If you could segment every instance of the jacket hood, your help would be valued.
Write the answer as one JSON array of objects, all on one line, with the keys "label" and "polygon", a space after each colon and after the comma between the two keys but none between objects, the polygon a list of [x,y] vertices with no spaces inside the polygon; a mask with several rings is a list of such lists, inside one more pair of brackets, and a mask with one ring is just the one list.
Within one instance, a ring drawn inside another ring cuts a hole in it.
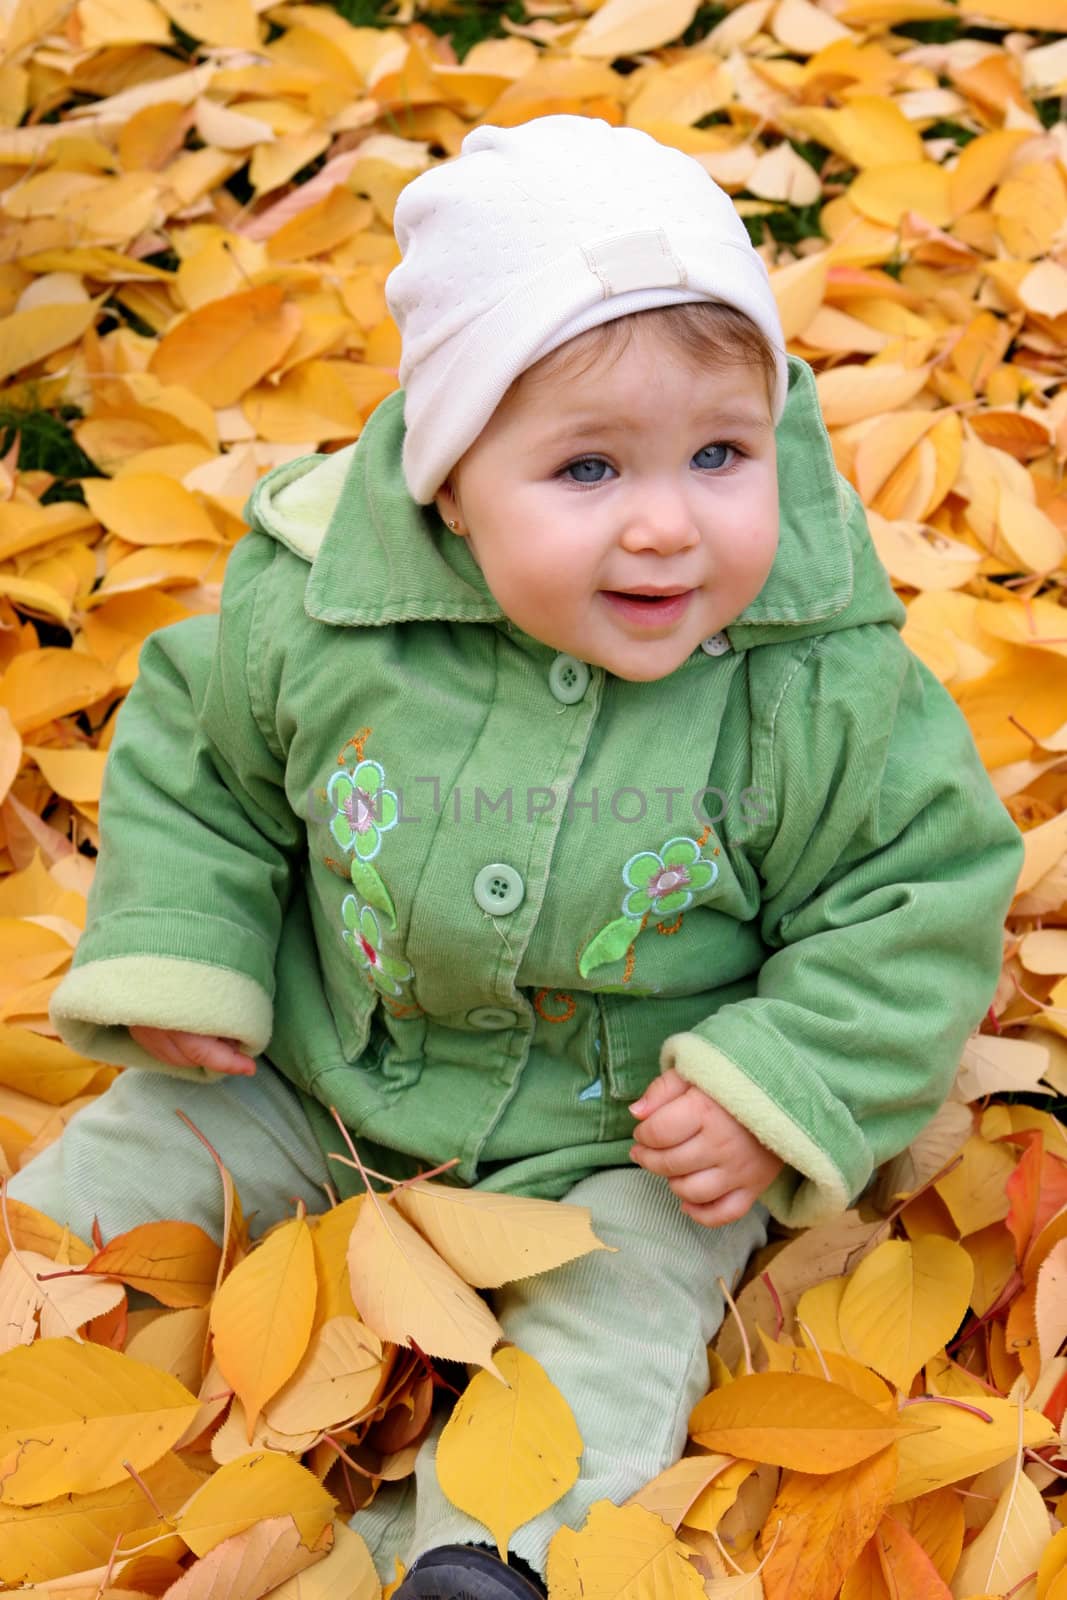
[{"label": "jacket hood", "polygon": [[[467,542],[450,534],[433,505],[419,506],[408,493],[402,469],[404,391],[397,390],[377,406],[356,443],[330,455],[310,455],[274,469],[259,481],[244,510],[250,526],[271,536],[310,564],[304,608],[311,617],[333,624],[372,626],[419,620],[500,622],[504,615],[485,583]],[[872,544],[860,498],[836,470],[811,370],[805,362],[790,357],[788,401],[776,432],[780,499],[780,536],[775,562],[761,592],[724,631],[735,651],[881,621],[901,627],[906,613]]]}]

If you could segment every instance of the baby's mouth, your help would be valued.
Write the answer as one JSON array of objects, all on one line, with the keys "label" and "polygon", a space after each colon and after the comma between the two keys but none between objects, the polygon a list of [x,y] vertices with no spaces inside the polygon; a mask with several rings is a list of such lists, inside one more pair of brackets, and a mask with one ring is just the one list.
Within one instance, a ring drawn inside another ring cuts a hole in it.
[{"label": "baby's mouth", "polygon": [[610,608],[633,621],[642,620],[651,625],[662,625],[677,621],[683,615],[694,590],[677,588],[669,591],[622,591],[605,589],[601,592]]}]

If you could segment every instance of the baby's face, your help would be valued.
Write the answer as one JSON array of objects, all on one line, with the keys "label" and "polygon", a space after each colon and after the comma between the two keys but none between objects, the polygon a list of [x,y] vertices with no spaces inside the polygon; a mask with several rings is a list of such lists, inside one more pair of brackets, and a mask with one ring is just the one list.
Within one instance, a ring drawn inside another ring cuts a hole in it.
[{"label": "baby's face", "polygon": [[496,601],[516,625],[545,644],[632,681],[656,680],[675,670],[705,638],[734,620],[762,588],[774,560],[779,535],[775,437],[763,373],[747,366],[696,369],[655,334],[637,330],[622,355],[562,384],[538,381],[536,367],[500,406],[436,498],[442,517],[457,519]]}]

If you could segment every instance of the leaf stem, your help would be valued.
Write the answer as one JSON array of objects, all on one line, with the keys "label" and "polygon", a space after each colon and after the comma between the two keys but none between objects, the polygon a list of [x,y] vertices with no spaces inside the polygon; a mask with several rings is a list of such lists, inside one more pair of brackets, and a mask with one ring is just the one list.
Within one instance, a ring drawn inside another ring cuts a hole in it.
[{"label": "leaf stem", "polygon": [[946,1405],[969,1413],[992,1425],[994,1419],[990,1414],[973,1405],[963,1401],[955,1397],[932,1394],[924,1394],[899,1401],[899,1409],[923,1403],[936,1403]]},{"label": "leaf stem", "polygon": [[776,1319],[775,1336],[776,1341],[780,1338],[784,1323],[784,1314],[781,1300],[768,1270],[761,1273],[761,1279],[766,1287],[774,1306]]},{"label": "leaf stem", "polygon": [[140,1473],[136,1470],[128,1459],[124,1459],[121,1464],[131,1477],[148,1501],[153,1511],[160,1521],[169,1526],[173,1526],[171,1520],[162,1509]]},{"label": "leaf stem", "polygon": [[745,1358],[745,1366],[747,1375],[754,1375],[751,1349],[747,1333],[736,1303],[724,1279],[720,1274],[717,1281],[726,1302],[737,1324]]}]

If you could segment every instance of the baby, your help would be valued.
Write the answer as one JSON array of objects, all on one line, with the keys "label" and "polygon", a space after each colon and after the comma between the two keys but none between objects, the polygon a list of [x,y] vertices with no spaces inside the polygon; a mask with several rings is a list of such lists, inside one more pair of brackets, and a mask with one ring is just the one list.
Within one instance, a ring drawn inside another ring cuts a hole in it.
[{"label": "baby", "polygon": [[509,130],[485,125],[402,193],[394,219],[402,257],[386,288],[402,338],[401,389],[376,408],[356,446],[281,467],[260,482],[228,565],[219,616],[194,616],[149,638],[110,750],[88,927],[51,1009],[60,1037],[81,1053],[131,1068],[10,1184],[11,1193],[87,1234],[95,1211],[105,1236],[151,1218],[184,1217],[219,1234],[217,1178],[170,1113],[181,1106],[221,1152],[261,1227],[345,1184],[334,1105],[372,1167],[400,1178],[457,1157],[456,1182],[586,1205],[606,1251],[495,1293],[506,1337],[539,1359],[568,1400],[585,1442],[579,1481],[558,1504],[517,1530],[510,1567],[489,1551],[487,1530],[447,1502],[434,1477],[439,1417],[408,1484],[388,1486],[355,1519],[386,1578],[398,1553],[410,1566],[398,1599],[466,1594],[489,1600],[538,1592],[552,1533],[605,1497],[619,1502],[679,1457],[723,1306],[718,1280],[735,1282],[772,1216],[798,1227],[848,1206],[881,1162],[907,1145],[946,1096],[965,1040],[992,997],[1022,846],[953,701],[900,639],[904,611],[875,555],[857,496],[836,472],[809,368],[787,357],[766,272],[730,202],[692,158],[599,120],[552,115]]}]

